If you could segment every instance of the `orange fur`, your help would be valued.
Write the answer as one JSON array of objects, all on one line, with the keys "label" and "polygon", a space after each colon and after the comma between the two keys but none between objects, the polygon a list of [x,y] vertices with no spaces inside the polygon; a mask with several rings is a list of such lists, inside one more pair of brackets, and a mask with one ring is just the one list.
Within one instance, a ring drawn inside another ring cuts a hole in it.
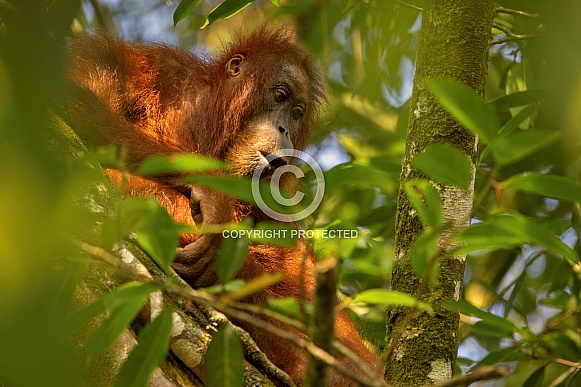
[{"label": "orange fur", "polygon": [[[290,140],[298,150],[306,145],[320,106],[326,99],[325,85],[307,50],[285,30],[262,28],[245,38],[241,38],[226,48],[222,54],[205,61],[189,53],[161,45],[130,44],[106,35],[86,36],[72,40],[70,47],[68,78],[71,88],[67,108],[71,123],[80,135],[94,145],[115,144],[127,147],[129,168],[133,168],[148,156],[187,152],[221,158],[236,163],[239,175],[253,170],[257,150],[268,152],[278,148],[277,141],[265,139],[250,122],[261,114],[268,115],[272,109],[265,98],[281,76],[281,69],[291,66],[309,81],[302,82],[292,96],[307,108],[300,120],[288,120]],[[204,223],[220,223],[238,220],[251,213],[256,221],[265,215],[225,196],[205,189],[193,188],[189,199],[176,189],[180,175],[157,176],[154,181],[130,175],[125,184],[126,193],[131,196],[151,196],[157,198],[176,222],[194,226],[191,205],[197,200]],[[286,248],[251,244],[246,262],[238,277],[249,280],[266,272],[283,272],[284,281],[249,297],[246,301],[260,305],[269,297],[303,297],[312,302],[315,287],[314,254],[304,241],[300,240],[295,248]],[[198,238],[184,234],[179,242],[184,249],[175,264],[176,270],[194,287],[216,283],[217,278],[212,269],[213,259],[220,242],[219,236],[205,235]],[[248,324],[241,324],[273,362],[288,373],[299,386],[305,373],[306,354],[284,341]],[[337,316],[335,328],[338,339],[373,367],[377,366],[377,359],[365,346],[357,331],[344,311]],[[236,53],[244,56],[242,76],[229,79],[225,70]],[[350,386],[351,382],[333,371],[330,376],[331,386]],[[273,324],[301,335],[297,330],[277,321],[259,316]],[[122,175],[118,171],[108,170],[113,183],[120,184]],[[347,359],[341,359],[350,367],[355,368]]]}]

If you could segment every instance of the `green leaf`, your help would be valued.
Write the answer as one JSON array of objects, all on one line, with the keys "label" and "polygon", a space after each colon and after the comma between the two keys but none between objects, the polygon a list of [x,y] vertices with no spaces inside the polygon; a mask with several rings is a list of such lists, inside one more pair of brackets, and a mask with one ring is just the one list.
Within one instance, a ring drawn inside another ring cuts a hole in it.
[{"label": "green leaf", "polygon": [[278,313],[291,318],[299,319],[301,315],[301,310],[298,303],[297,298],[292,297],[279,298],[281,299],[268,298],[267,301],[268,308]]},{"label": "green leaf", "polygon": [[580,261],[577,253],[551,232],[547,228],[537,224],[530,219],[516,212],[509,212],[492,217],[490,223],[515,236],[534,244],[542,246],[555,253],[561,255],[572,264],[576,264]]},{"label": "green leaf", "polygon": [[537,103],[542,101],[546,98],[548,94],[546,90],[525,90],[527,91],[516,92],[487,101],[487,102],[494,110],[499,111],[507,110],[513,107],[515,107]]},{"label": "green leaf", "polygon": [[398,185],[397,180],[389,173],[374,167],[371,159],[364,159],[346,163],[335,166],[324,174],[326,187],[326,192],[335,192],[345,186],[370,187],[376,187],[388,194],[394,192]]},{"label": "green leaf", "polygon": [[227,19],[233,16],[245,8],[249,5],[255,1],[253,0],[225,0],[211,11],[204,24],[201,28],[202,29],[220,19]]},{"label": "green leaf", "polygon": [[280,0],[271,0],[271,1],[276,7],[280,7]]},{"label": "green leaf", "polygon": [[[435,285],[439,272],[439,265],[435,264],[430,266],[433,261],[439,259],[438,254],[440,250],[439,244],[439,240],[444,227],[426,230],[417,237],[410,249],[409,254],[412,266],[418,275],[424,279],[428,273],[427,279],[430,285]],[[430,274],[426,271],[431,268]]]},{"label": "green leaf", "polygon": [[163,156],[155,156],[148,158],[142,162],[134,173],[140,176],[152,176],[164,173],[179,172],[196,172],[225,169],[226,164],[220,160],[210,158],[198,155],[184,154],[175,154],[177,155]]},{"label": "green leaf", "polygon": [[[135,283],[129,283],[121,286],[93,304],[99,308],[102,312],[109,312],[109,316],[103,320],[99,326],[87,336],[87,349],[90,359],[95,359],[109,347],[129,325],[134,319],[143,306],[149,294],[152,292],[160,289],[159,285],[148,283],[143,284]],[[98,309],[97,307],[89,306],[88,308]]]},{"label": "green leaf", "polygon": [[138,338],[139,345],[133,349],[121,368],[114,385],[116,387],[142,387],[146,386],[151,376],[156,369],[166,357],[169,351],[170,336],[172,323],[172,308],[165,308],[153,321],[145,326],[140,332]]},{"label": "green leaf", "polygon": [[492,224],[483,222],[474,224],[464,230],[456,237],[456,241],[460,242],[459,246],[449,253],[452,254],[464,254],[476,251],[485,251],[508,250],[528,242],[521,237],[516,236],[511,233],[499,228]]},{"label": "green leaf", "polygon": [[557,140],[561,137],[562,132],[555,130],[548,130],[534,129],[536,130],[518,131],[491,144],[493,156],[497,163],[501,165],[507,165],[521,160],[527,157]]},{"label": "green leaf", "polygon": [[472,316],[480,319],[485,322],[490,326],[493,326],[505,333],[520,332],[521,328],[517,326],[507,319],[501,317],[492,313],[482,310],[464,301],[443,300],[438,304],[450,310],[458,312],[468,316]]},{"label": "green leaf", "polygon": [[244,178],[229,176],[192,176],[185,179],[187,181],[195,184],[199,184],[215,190],[229,194],[250,204],[256,204],[255,200],[252,193],[251,182],[250,178]]},{"label": "green leaf", "polygon": [[534,372],[524,381],[523,386],[532,387],[540,387],[544,385],[545,373],[546,366],[542,366]]},{"label": "green leaf", "polygon": [[503,338],[512,337],[514,333],[512,329],[508,329],[497,324],[492,324],[484,320],[482,320],[475,323],[469,327],[471,333],[478,337],[484,336],[485,337],[489,337],[501,339]]},{"label": "green leaf", "polygon": [[135,232],[139,244],[146,252],[162,269],[167,270],[169,266],[175,257],[175,252],[179,242],[179,234],[190,230],[189,227],[175,224],[165,209],[155,200],[151,198],[133,198],[123,203],[120,218],[122,235],[126,235],[131,232]]},{"label": "green leaf", "polygon": [[520,111],[506,122],[498,132],[498,137],[505,137],[512,133],[517,129],[518,129],[520,124],[526,119],[536,112],[537,108],[534,106],[530,106],[525,108]]},{"label": "green leaf", "polygon": [[404,190],[410,201],[418,213],[419,216],[426,227],[437,228],[442,225],[442,206],[438,191],[433,187],[431,183],[425,180],[412,180],[404,183]]},{"label": "green leaf", "polygon": [[202,0],[182,0],[176,9],[173,16],[174,28],[178,22],[186,18],[200,2]]},{"label": "green leaf", "polygon": [[361,292],[354,297],[354,302],[358,302],[383,307],[387,307],[393,305],[411,307],[415,307],[429,311],[432,310],[431,306],[414,298],[414,297],[408,294],[392,290],[382,289],[370,289]]},{"label": "green leaf", "polygon": [[511,187],[522,191],[547,197],[575,202],[581,202],[581,185],[570,179],[562,176],[550,175],[546,175],[535,173],[527,173],[515,176],[499,184],[503,188]]},{"label": "green leaf", "polygon": [[222,282],[225,282],[230,280],[237,274],[244,264],[248,250],[249,242],[248,238],[245,236],[234,238],[223,238],[218,252],[215,258],[214,263],[215,270]]},{"label": "green leaf", "polygon": [[203,367],[205,379],[205,385],[209,386],[232,387],[239,387],[243,386],[243,376],[244,372],[243,365],[243,355],[242,344],[240,339],[229,325],[224,324],[219,328],[218,332],[214,334],[211,342],[207,350]]},{"label": "green leaf", "polygon": [[442,144],[431,144],[426,148],[424,152],[415,156],[413,160],[413,164],[424,173],[431,178],[441,183],[459,187],[464,190],[468,189],[471,181],[473,168],[469,157],[457,148]]},{"label": "green leaf", "polygon": [[488,143],[492,141],[500,127],[498,119],[495,112],[490,105],[485,103],[477,93],[468,87],[451,80],[445,79],[434,79],[427,81],[427,86],[438,99],[443,106],[467,129],[480,137],[483,143]]}]

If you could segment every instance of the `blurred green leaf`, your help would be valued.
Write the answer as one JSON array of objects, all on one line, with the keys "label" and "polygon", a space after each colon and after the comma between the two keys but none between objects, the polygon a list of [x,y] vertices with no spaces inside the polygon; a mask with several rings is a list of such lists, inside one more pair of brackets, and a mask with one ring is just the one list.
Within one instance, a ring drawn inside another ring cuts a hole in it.
[{"label": "blurred green leaf", "polygon": [[[441,237],[442,228],[438,229],[430,229],[423,232],[417,237],[410,249],[409,254],[412,266],[418,275],[423,278],[427,278],[427,281],[431,286],[435,285],[439,272],[439,265],[432,263],[439,258],[438,254],[440,251],[439,241]],[[431,270],[428,274],[427,270]]]},{"label": "blurred green leaf", "polygon": [[438,99],[441,104],[465,127],[480,138],[485,143],[489,143],[495,138],[496,134],[500,127],[498,119],[495,112],[490,105],[485,103],[477,93],[468,87],[451,80],[445,79],[432,79],[427,82],[427,86]]},{"label": "blurred green leaf", "polygon": [[480,336],[496,338],[500,339],[507,338],[512,338],[514,332],[506,326],[499,326],[499,324],[492,323],[482,320],[475,323],[469,327],[470,332],[475,335],[480,337]]},{"label": "blurred green leaf", "polygon": [[[143,306],[149,294],[160,289],[159,285],[148,283],[142,284],[134,282],[122,285],[110,293],[107,294],[99,300],[78,312],[87,317],[94,317],[103,312],[108,312],[109,314],[101,323],[98,327],[89,334],[87,340],[87,349],[90,359],[95,359],[109,347],[129,325],[135,318]],[[88,314],[93,312],[98,312],[93,315]]]},{"label": "blurred green leaf", "polygon": [[518,332],[522,334],[527,328],[517,326],[509,320],[489,312],[480,309],[472,305],[465,301],[442,300],[439,304],[448,309],[464,314],[464,315],[478,318],[485,322],[490,327],[495,327],[511,337],[513,332]]},{"label": "blurred green leaf", "polygon": [[506,122],[499,131],[498,134],[499,137],[505,137],[514,132],[524,120],[528,118],[538,110],[535,106],[530,106],[520,111]]},{"label": "blurred green leaf", "polygon": [[338,165],[325,173],[326,192],[334,192],[345,186],[358,186],[377,187],[387,194],[393,192],[397,185],[396,182],[391,174],[374,167],[370,159],[359,160]]},{"label": "blurred green leaf", "polygon": [[458,149],[449,145],[439,144],[430,144],[422,153],[415,156],[413,160],[413,164],[424,173],[438,182],[449,185],[457,186],[462,189],[467,190],[470,184],[472,175],[472,164],[468,156]]},{"label": "blurred green leaf", "polygon": [[178,22],[186,18],[200,2],[202,0],[182,0],[176,9],[174,13],[173,18],[174,28]]},{"label": "blurred green leaf", "polygon": [[574,297],[570,294],[563,290],[559,290],[552,295],[545,298],[539,300],[539,303],[542,305],[551,307],[556,309],[562,311],[566,310],[570,302],[573,302]]},{"label": "blurred green leaf", "polygon": [[256,204],[255,200],[252,193],[251,183],[251,179],[231,176],[192,176],[185,179],[187,181],[195,184],[199,184],[212,189],[229,194],[250,204]]},{"label": "blurred green leaf", "polygon": [[279,283],[285,279],[285,275],[279,272],[266,272],[245,283],[245,284],[242,288],[235,290],[223,295],[220,300],[222,302],[227,304],[232,301],[243,299],[262,290]]},{"label": "blurred green leaf", "polygon": [[241,269],[245,262],[249,244],[248,238],[245,236],[234,238],[233,237],[227,238],[223,238],[218,252],[214,261],[214,267],[221,281],[224,282],[231,280]]},{"label": "blurred green leaf", "polygon": [[438,192],[428,180],[412,180],[404,183],[404,190],[410,201],[418,213],[422,221],[426,227],[439,228],[442,224],[442,206],[439,194]]},{"label": "blurred green leaf", "polygon": [[175,224],[167,212],[155,199],[149,198],[133,198],[123,203],[120,212],[120,231],[122,235],[127,235],[131,232],[135,232],[139,244],[146,252],[162,269],[167,270],[169,266],[175,257],[175,252],[179,242],[179,233],[183,232],[190,231],[189,227]]},{"label": "blurred green leaf", "polygon": [[155,370],[166,357],[169,351],[170,335],[172,323],[172,308],[165,308],[153,321],[148,324],[139,332],[138,341],[138,346],[133,349],[128,357],[121,367],[120,371],[115,381],[114,387],[144,387],[148,385],[148,381]]},{"label": "blurred green leaf", "polygon": [[211,11],[202,27],[202,29],[220,19],[227,19],[233,16],[245,8],[249,5],[255,1],[253,0],[225,0]]},{"label": "blurred green leaf", "polygon": [[544,366],[538,369],[529,376],[524,382],[523,386],[532,387],[539,387],[544,386],[544,380],[546,367]]},{"label": "blurred green leaf", "polygon": [[280,7],[280,0],[271,0],[272,4],[273,4],[277,7]]},{"label": "blurred green leaf", "polygon": [[487,102],[493,109],[497,111],[508,110],[509,108],[532,104],[540,102],[547,98],[548,94],[547,90],[527,90],[513,93],[503,96],[487,101]]},{"label": "blurred green leaf", "polygon": [[450,254],[464,254],[476,251],[484,251],[507,250],[511,249],[526,243],[525,239],[499,228],[493,224],[485,222],[474,224],[462,231],[455,239],[461,244],[452,250]]},{"label": "blurred green leaf", "polygon": [[547,197],[575,202],[581,202],[581,185],[578,183],[566,177],[554,175],[547,175],[535,173],[525,173],[513,177],[499,184],[503,188],[511,187],[522,191]]},{"label": "blurred green leaf", "polygon": [[153,176],[159,174],[175,172],[197,172],[223,169],[226,165],[223,161],[198,155],[186,154],[174,154],[176,155],[162,156],[155,156],[148,158],[142,162],[134,173],[140,176]]},{"label": "blurred green leaf", "polygon": [[527,131],[519,131],[492,143],[491,145],[493,156],[497,163],[501,165],[506,165],[514,163],[523,159],[561,138],[562,132],[557,130],[546,130],[536,129]]},{"label": "blurred green leaf", "polygon": [[278,313],[291,318],[299,319],[301,315],[301,311],[297,299],[292,297],[279,298],[281,299],[268,298],[267,302],[268,308]]},{"label": "blurred green leaf", "polygon": [[220,326],[217,333],[214,334],[206,353],[206,356],[203,365],[205,380],[205,385],[209,386],[232,387],[243,386],[244,377],[243,356],[242,344],[240,339],[229,325],[225,324]]},{"label": "blurred green leaf", "polygon": [[560,239],[544,227],[536,223],[530,219],[516,212],[507,212],[495,216],[491,218],[490,223],[515,236],[522,238],[528,242],[542,246],[546,248],[554,253],[562,255],[570,264],[576,264],[580,261],[578,254]]},{"label": "blurred green leaf", "polygon": [[360,292],[354,299],[353,302],[359,302],[383,307],[387,307],[393,305],[412,307],[416,307],[431,312],[432,310],[431,306],[414,298],[413,296],[401,292],[384,289],[371,289]]}]

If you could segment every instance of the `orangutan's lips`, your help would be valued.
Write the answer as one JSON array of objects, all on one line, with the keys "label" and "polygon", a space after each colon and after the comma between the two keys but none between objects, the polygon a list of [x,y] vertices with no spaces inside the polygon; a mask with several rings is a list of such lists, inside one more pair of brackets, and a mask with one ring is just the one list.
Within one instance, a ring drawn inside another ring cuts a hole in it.
[{"label": "orangutan's lips", "polygon": [[264,167],[263,173],[271,174],[278,168],[288,165],[287,161],[280,157],[276,157],[276,158],[271,155],[267,153],[262,151],[258,151],[259,159],[260,159],[258,167]]}]

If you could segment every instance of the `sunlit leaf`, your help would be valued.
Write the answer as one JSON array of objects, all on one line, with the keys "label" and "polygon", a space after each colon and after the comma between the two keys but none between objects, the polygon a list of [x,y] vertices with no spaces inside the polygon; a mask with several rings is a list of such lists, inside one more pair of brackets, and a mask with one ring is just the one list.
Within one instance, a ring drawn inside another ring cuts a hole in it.
[{"label": "sunlit leaf", "polygon": [[581,185],[578,183],[566,177],[554,175],[546,175],[535,173],[528,173],[515,176],[501,183],[502,188],[511,187],[526,192],[552,198],[577,202],[581,202]]},{"label": "sunlit leaf", "polygon": [[424,152],[415,156],[413,160],[414,165],[429,177],[441,183],[456,186],[466,190],[470,185],[472,173],[472,164],[468,156],[458,149],[454,147],[442,144],[431,144],[426,148]]},{"label": "sunlit leaf", "polygon": [[196,172],[223,169],[225,167],[225,163],[220,160],[210,158],[198,155],[184,154],[174,154],[176,155],[164,156],[155,156],[148,158],[142,162],[134,173],[140,176],[153,176],[157,174],[176,172]]},{"label": "sunlit leaf", "polygon": [[243,236],[239,237],[223,238],[218,252],[215,258],[214,263],[215,270],[222,282],[225,282],[233,278],[239,271],[245,263],[249,242],[247,236]]},{"label": "sunlit leaf", "polygon": [[202,0],[182,0],[176,9],[173,16],[174,28],[178,22],[186,18],[200,2]]},{"label": "sunlit leaf", "polygon": [[491,144],[493,156],[497,163],[501,165],[506,165],[517,162],[556,141],[561,137],[562,132],[557,130],[546,130],[537,129],[533,130],[516,132]]},{"label": "sunlit leaf", "polygon": [[211,11],[206,20],[204,24],[201,28],[204,28],[209,25],[220,19],[227,19],[233,16],[245,8],[249,5],[255,1],[253,0],[225,0]]},{"label": "sunlit leaf", "polygon": [[276,312],[288,317],[296,319],[300,318],[301,312],[297,299],[293,297],[287,297],[278,299],[269,298],[267,301],[268,308]]},{"label": "sunlit leaf", "polygon": [[242,299],[278,283],[279,283],[285,279],[285,275],[279,272],[267,272],[249,281],[240,289],[226,294],[221,297],[220,301],[226,303],[233,301]]},{"label": "sunlit leaf", "polygon": [[359,302],[382,307],[387,307],[392,305],[412,307],[416,307],[424,310],[431,311],[431,306],[414,298],[413,296],[397,291],[385,289],[371,289],[360,292],[354,299],[354,302]]},{"label": "sunlit leaf", "polygon": [[172,308],[166,308],[151,322],[144,327],[140,332],[138,338],[139,345],[133,349],[121,368],[114,385],[116,387],[142,387],[146,386],[151,376],[156,369],[166,357],[169,351],[170,334],[172,323]]},{"label": "sunlit leaf", "polygon": [[242,343],[240,339],[229,325],[223,324],[213,336],[212,340],[207,350],[205,359],[203,366],[205,381],[205,385],[209,386],[232,387],[239,387],[243,386],[244,376]]},{"label": "sunlit leaf", "polygon": [[251,183],[251,179],[229,176],[191,176],[184,180],[189,182],[202,185],[212,189],[226,193],[244,201],[250,204],[254,204],[256,203],[252,193]]},{"label": "sunlit leaf", "polygon": [[276,7],[280,7],[280,0],[271,0],[271,1]]},{"label": "sunlit leaf", "polygon": [[507,110],[510,108],[515,107],[536,103],[543,101],[547,96],[547,91],[543,90],[525,90],[527,91],[516,92],[487,101],[487,102],[493,109],[498,111]]},{"label": "sunlit leaf", "polygon": [[495,112],[490,105],[485,103],[477,93],[468,87],[451,80],[443,79],[433,79],[426,82],[429,88],[443,106],[465,127],[480,138],[484,143],[488,143],[492,141],[500,127],[498,119]]}]

